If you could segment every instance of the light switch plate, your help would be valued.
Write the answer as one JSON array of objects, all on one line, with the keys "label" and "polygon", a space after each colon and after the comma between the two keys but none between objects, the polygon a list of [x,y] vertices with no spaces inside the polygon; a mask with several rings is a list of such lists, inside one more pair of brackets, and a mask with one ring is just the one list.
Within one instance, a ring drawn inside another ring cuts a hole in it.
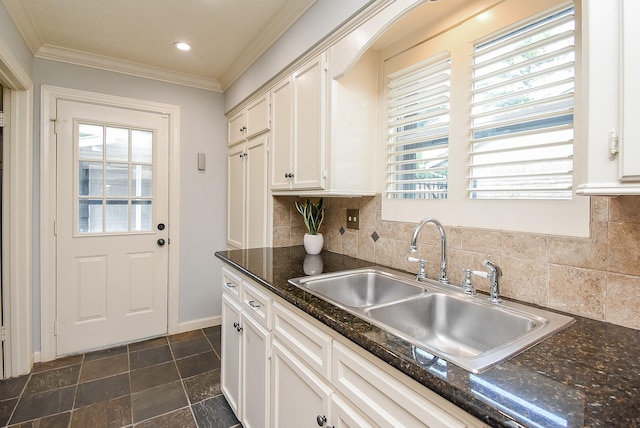
[{"label": "light switch plate", "polygon": [[359,213],[359,209],[347,209],[347,228],[352,229],[359,229],[359,219],[360,221]]}]

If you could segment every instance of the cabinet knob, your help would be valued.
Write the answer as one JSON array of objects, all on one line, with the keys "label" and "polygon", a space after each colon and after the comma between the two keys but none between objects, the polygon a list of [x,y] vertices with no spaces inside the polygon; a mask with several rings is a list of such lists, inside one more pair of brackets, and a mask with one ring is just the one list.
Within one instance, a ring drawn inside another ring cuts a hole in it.
[{"label": "cabinet knob", "polygon": [[326,416],[322,415],[318,415],[316,419],[318,425],[321,427],[327,422],[327,420]]},{"label": "cabinet knob", "polygon": [[234,322],[233,326],[236,328],[237,332],[241,332],[243,328],[241,326],[239,322]]},{"label": "cabinet knob", "polygon": [[294,176],[294,174],[292,173],[285,173],[285,178],[293,178]]}]

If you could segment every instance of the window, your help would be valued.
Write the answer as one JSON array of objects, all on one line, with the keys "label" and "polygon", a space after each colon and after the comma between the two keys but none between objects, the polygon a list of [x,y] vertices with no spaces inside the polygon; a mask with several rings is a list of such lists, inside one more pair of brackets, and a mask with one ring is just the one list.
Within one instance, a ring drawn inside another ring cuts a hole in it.
[{"label": "window", "polygon": [[152,229],[153,184],[152,180],[153,164],[153,131],[123,128],[86,123],[79,123],[77,131],[78,181],[77,209],[78,221],[78,232],[82,234],[110,232],[135,232],[148,231]]},{"label": "window", "polygon": [[573,8],[569,8],[475,45],[473,58],[472,129],[470,164],[470,197],[491,199],[572,199],[573,147],[574,62],[575,58],[574,37],[575,22]]},{"label": "window", "polygon": [[423,42],[417,43],[414,35],[409,49],[396,42],[397,49],[382,52],[384,85],[386,89],[384,159],[382,216],[384,220],[416,222],[425,217],[436,217],[446,225],[577,236],[589,236],[589,199],[574,196],[574,189],[583,180],[586,164],[586,150],[582,148],[581,97],[574,89],[580,87],[579,44],[574,32],[577,27],[574,6],[580,11],[579,4],[564,0],[545,0],[538,2],[506,0],[479,14],[472,10],[467,20],[442,23],[442,28],[424,28]]},{"label": "window", "polygon": [[449,53],[443,53],[427,61],[390,76],[388,87],[389,95],[388,119],[389,123],[389,143],[387,183],[387,190],[390,198],[411,199],[415,198],[428,199],[446,199],[447,195],[450,73]]}]

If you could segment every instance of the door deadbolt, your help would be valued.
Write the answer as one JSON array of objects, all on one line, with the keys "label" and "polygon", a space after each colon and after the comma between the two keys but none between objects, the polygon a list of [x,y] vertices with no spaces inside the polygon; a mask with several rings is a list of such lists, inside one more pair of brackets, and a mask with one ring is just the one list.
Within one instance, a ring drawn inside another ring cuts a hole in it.
[{"label": "door deadbolt", "polygon": [[157,229],[161,231],[165,229],[165,225],[164,223],[160,223],[157,225]]}]

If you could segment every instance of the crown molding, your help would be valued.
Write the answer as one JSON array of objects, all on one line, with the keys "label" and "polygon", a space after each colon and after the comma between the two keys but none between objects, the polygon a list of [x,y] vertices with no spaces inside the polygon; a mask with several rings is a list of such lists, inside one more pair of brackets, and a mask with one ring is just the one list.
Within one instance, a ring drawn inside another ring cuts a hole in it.
[{"label": "crown molding", "polygon": [[289,2],[289,7],[282,8],[265,28],[263,32],[259,34],[225,72],[220,78],[220,82],[224,91],[228,88],[268,50],[307,10],[315,4],[317,0],[293,0]]},{"label": "crown molding", "polygon": [[220,84],[217,80],[180,72],[172,71],[161,68],[148,66],[133,62],[100,55],[90,54],[81,51],[47,45],[43,45],[35,55],[38,58],[45,59],[103,70],[171,83],[186,86],[217,92],[222,92],[222,88]]},{"label": "crown molding", "polygon": [[[12,89],[23,90],[30,89],[33,85],[32,79],[20,64],[6,44],[0,38],[0,82]],[[2,94],[0,90],[0,97]]]},{"label": "crown molding", "polygon": [[27,9],[22,1],[6,0],[2,0],[4,5],[22,37],[33,55],[35,56],[38,51],[43,44],[42,39],[34,24],[33,20]]}]

